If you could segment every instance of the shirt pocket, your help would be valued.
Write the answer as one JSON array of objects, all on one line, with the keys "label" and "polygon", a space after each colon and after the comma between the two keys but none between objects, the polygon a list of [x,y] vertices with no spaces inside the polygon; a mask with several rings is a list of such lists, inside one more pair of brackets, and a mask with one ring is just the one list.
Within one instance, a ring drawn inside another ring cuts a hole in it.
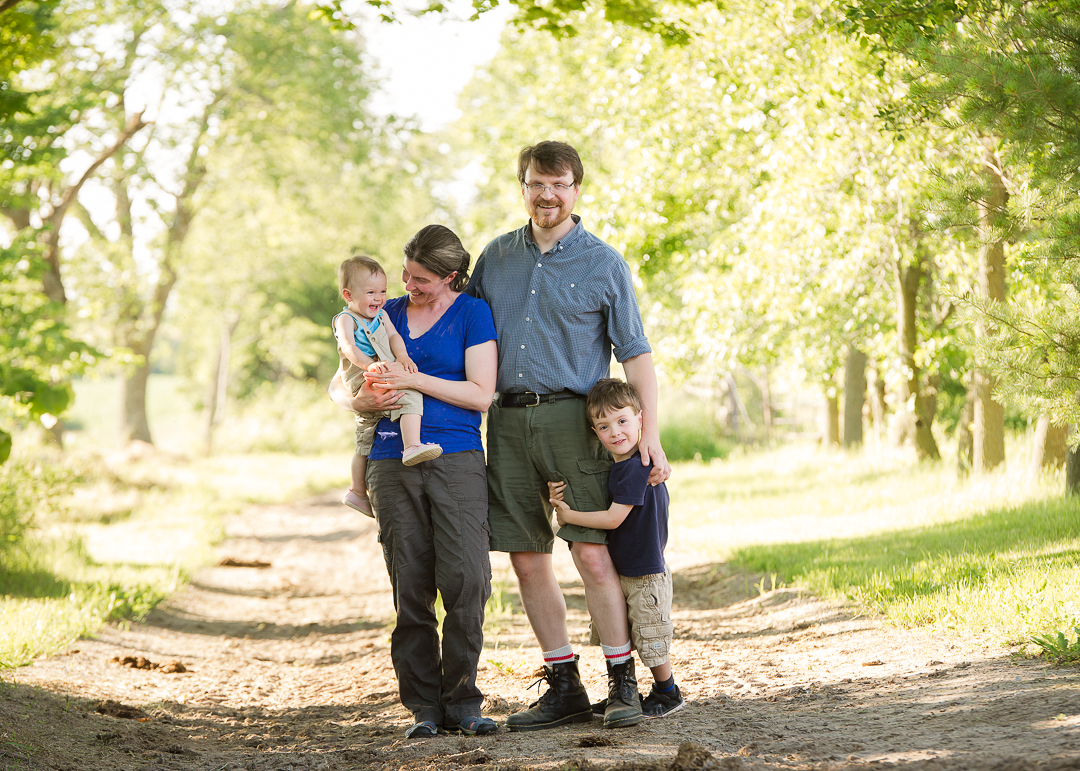
[{"label": "shirt pocket", "polygon": [[579,317],[602,312],[604,308],[604,289],[599,281],[562,279],[549,285],[548,290],[555,307],[563,314],[569,317]]}]

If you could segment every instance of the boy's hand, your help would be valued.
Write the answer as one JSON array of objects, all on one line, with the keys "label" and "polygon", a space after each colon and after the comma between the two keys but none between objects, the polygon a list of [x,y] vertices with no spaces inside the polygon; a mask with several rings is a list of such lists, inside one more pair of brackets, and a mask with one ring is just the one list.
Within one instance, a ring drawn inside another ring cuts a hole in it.
[{"label": "boy's hand", "polygon": [[564,526],[571,523],[567,521],[566,516],[569,511],[571,511],[568,505],[560,498],[559,499],[551,498],[550,501],[553,506],[556,517],[559,525]]},{"label": "boy's hand", "polygon": [[388,366],[387,362],[379,361],[373,361],[366,369],[367,372],[378,373],[382,373],[386,372]]},{"label": "boy's hand", "polygon": [[418,367],[412,359],[407,357],[402,357],[397,359],[397,360],[404,368],[408,373],[418,373]]},{"label": "boy's hand", "polygon": [[548,482],[549,492],[549,499],[552,501],[564,501],[564,496],[563,494],[566,484],[565,482]]}]

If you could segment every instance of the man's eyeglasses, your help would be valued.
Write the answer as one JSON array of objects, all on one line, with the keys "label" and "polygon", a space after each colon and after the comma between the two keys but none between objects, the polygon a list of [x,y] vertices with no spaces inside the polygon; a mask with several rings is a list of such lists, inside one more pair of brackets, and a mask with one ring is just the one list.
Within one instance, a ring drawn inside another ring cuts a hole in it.
[{"label": "man's eyeglasses", "polygon": [[524,185],[530,194],[537,195],[549,189],[556,194],[560,195],[573,189],[574,185],[570,184],[556,183],[552,185],[545,185],[535,182]]}]

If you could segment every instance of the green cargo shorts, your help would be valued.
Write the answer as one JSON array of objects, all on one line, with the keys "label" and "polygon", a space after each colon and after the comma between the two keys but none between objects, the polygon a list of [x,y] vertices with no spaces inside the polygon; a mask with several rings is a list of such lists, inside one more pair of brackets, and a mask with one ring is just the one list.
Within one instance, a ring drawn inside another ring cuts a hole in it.
[{"label": "green cargo shorts", "polygon": [[489,507],[492,551],[552,553],[556,527],[559,538],[572,542],[607,543],[606,531],[571,525],[560,528],[553,520],[547,485],[548,481],[566,481],[564,499],[572,509],[580,511],[606,510],[609,506],[607,482],[612,460],[592,431],[586,415],[585,399],[562,399],[532,407],[490,407],[487,418],[487,440]]}]

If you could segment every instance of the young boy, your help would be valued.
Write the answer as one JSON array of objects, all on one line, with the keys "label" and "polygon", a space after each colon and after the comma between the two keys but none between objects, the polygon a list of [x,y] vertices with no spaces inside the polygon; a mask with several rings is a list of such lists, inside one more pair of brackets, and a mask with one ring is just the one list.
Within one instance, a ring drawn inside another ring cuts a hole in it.
[{"label": "young boy", "polygon": [[[387,293],[387,277],[379,263],[367,255],[357,255],[343,261],[338,270],[339,289],[347,305],[332,321],[339,350],[345,383],[354,395],[364,383],[364,371],[382,371],[388,362],[396,361],[411,373],[417,372],[417,366],[408,355],[403,339],[383,310]],[[418,391],[406,390],[398,404],[399,409],[384,412],[356,413],[356,448],[351,467],[351,487],[342,502],[367,516],[374,516],[368,496],[365,477],[367,461],[372,445],[377,424],[384,417],[399,420],[404,447],[402,462],[408,466],[436,458],[443,452],[439,444],[422,444],[420,437],[423,408],[423,397]]]},{"label": "young boy", "polygon": [[[548,483],[559,525],[574,524],[608,531],[608,547],[627,601],[626,609],[631,629],[631,639],[642,662],[651,669],[654,681],[650,694],[641,700],[642,712],[646,718],[662,717],[683,708],[684,701],[672,674],[668,653],[673,634],[671,618],[672,580],[663,555],[667,540],[669,496],[665,485],[649,486],[648,479],[652,466],[643,466],[637,449],[642,423],[640,396],[633,386],[613,377],[599,381],[587,394],[586,409],[593,430],[615,461],[610,471],[608,489],[612,502],[606,511],[580,512],[570,509],[563,499],[564,483]],[[629,660],[629,673],[633,677],[633,662],[628,648],[615,653]],[[593,705],[594,712],[603,713],[608,706],[609,699]],[[611,672],[613,654],[604,648]],[[599,643],[594,629],[592,643]]]}]

